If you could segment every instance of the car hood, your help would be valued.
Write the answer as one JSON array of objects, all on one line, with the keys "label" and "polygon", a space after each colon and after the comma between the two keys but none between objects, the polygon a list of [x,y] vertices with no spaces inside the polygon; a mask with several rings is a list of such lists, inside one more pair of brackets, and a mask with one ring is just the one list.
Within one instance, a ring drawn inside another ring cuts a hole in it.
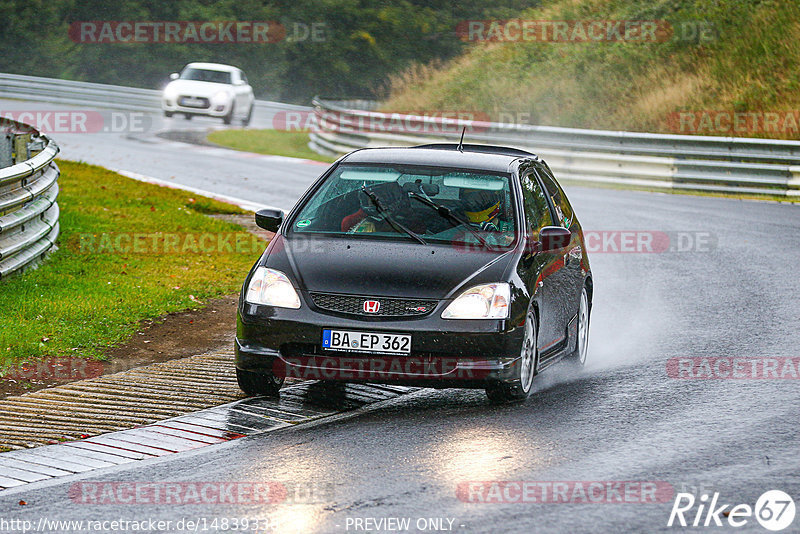
[{"label": "car hood", "polygon": [[232,86],[224,84],[191,80],[182,80],[178,79],[171,82],[166,86],[165,90],[173,93],[182,95],[203,97],[210,98],[220,91],[226,91],[230,92]]},{"label": "car hood", "polygon": [[441,299],[454,297],[453,293],[468,282],[481,283],[501,281],[513,253],[466,250],[451,246],[381,241],[370,239],[287,239],[282,236],[275,236],[278,241],[270,249],[266,262],[266,266],[285,272],[301,290],[320,292],[374,296]]}]

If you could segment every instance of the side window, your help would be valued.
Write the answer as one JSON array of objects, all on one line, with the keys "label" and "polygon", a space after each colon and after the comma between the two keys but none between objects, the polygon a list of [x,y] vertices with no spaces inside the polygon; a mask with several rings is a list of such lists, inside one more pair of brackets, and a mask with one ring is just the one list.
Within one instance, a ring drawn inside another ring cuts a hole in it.
[{"label": "side window", "polygon": [[537,171],[545,187],[547,194],[551,199],[558,219],[558,224],[568,228],[572,221],[573,216],[573,212],[571,207],[565,196],[550,172],[545,168],[539,168]]},{"label": "side window", "polygon": [[526,218],[528,223],[532,230],[537,231],[543,227],[552,225],[552,219],[545,195],[536,178],[532,171],[524,173],[521,181]]},{"label": "side window", "polygon": [[242,81],[246,84],[248,84],[249,83],[246,76],[243,71],[239,71],[240,77]]}]

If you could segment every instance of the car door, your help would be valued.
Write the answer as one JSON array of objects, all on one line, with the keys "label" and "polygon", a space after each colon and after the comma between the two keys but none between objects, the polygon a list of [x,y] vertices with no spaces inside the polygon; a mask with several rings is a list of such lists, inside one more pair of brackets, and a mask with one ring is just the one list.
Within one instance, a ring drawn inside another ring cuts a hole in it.
[{"label": "car door", "polygon": [[237,109],[241,112],[243,116],[246,116],[250,107],[252,90],[244,73],[240,69],[237,73],[238,80],[235,85],[237,104]]},{"label": "car door", "polygon": [[556,224],[570,230],[570,240],[568,245],[562,249],[553,252],[560,257],[559,265],[550,276],[550,287],[552,291],[558,294],[557,315],[561,330],[562,340],[570,326],[574,331],[576,324],[574,320],[577,313],[582,282],[582,274],[580,260],[581,255],[579,229],[573,210],[560,186],[556,182],[549,168],[544,164],[539,164],[537,168],[537,172],[545,191]]},{"label": "car door", "polygon": [[[562,256],[560,251],[533,252],[528,244],[528,249],[521,263],[524,271],[519,274],[525,282],[532,296],[539,295],[540,315],[538,338],[538,345],[542,361],[547,359],[548,351],[557,346],[563,339],[562,319],[560,317],[560,294],[551,279],[552,273],[559,269]],[[521,182],[527,237],[526,243],[538,240],[541,229],[554,224],[553,215],[543,188],[538,178],[533,166],[521,171]]]}]

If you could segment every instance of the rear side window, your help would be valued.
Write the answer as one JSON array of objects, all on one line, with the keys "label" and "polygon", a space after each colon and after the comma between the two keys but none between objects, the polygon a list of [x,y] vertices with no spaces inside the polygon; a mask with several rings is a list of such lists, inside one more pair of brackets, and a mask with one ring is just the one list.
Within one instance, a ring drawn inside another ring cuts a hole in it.
[{"label": "rear side window", "polygon": [[552,201],[558,220],[558,224],[565,227],[569,227],[573,218],[573,211],[563,192],[556,182],[552,175],[546,168],[540,167],[537,171],[545,187],[547,194]]},{"label": "rear side window", "polygon": [[524,174],[521,180],[526,217],[531,229],[538,230],[545,226],[549,226],[553,224],[551,215],[545,195],[533,172],[532,171]]}]

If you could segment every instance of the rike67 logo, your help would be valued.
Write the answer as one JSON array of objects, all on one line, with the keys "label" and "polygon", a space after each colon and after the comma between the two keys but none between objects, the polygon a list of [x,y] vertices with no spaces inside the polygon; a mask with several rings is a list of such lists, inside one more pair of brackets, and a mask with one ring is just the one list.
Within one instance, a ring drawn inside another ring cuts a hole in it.
[{"label": "rike67 logo", "polygon": [[708,493],[703,493],[698,499],[691,493],[677,493],[667,524],[668,527],[676,526],[685,527],[690,526],[739,528],[749,524],[753,518],[764,528],[771,531],[781,531],[789,527],[794,522],[796,510],[794,500],[786,493],[779,490],[770,490],[762,494],[757,500],[753,508],[748,504],[739,504],[735,505],[719,503],[720,494],[716,491],[710,499]]}]

